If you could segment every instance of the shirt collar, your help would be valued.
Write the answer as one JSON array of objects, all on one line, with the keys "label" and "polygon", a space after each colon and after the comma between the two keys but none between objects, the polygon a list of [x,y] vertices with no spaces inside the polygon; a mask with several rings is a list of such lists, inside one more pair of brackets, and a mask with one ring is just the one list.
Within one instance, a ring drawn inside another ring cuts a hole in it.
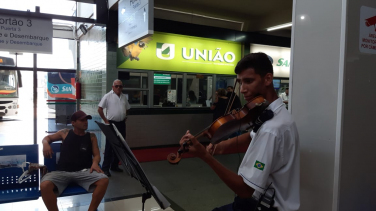
[{"label": "shirt collar", "polygon": [[271,111],[275,112],[277,109],[283,105],[284,105],[282,101],[282,99],[278,98],[272,102],[268,107]]},{"label": "shirt collar", "polygon": [[[115,94],[116,96],[116,94],[112,89],[110,92],[111,94]],[[123,94],[124,93],[120,93],[120,97],[119,95],[120,98]]]}]

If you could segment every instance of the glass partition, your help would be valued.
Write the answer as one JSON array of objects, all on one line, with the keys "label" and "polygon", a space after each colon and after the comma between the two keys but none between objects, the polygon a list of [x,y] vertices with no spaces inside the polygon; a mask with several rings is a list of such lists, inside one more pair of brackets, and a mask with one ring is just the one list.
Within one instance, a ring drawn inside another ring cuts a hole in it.
[{"label": "glass partition", "polygon": [[53,53],[51,54],[38,54],[37,59],[37,67],[40,68],[47,68],[68,69],[76,69],[77,55],[77,44],[75,40],[61,39],[53,38]]},{"label": "glass partition", "polygon": [[[23,80],[22,87],[19,87],[20,83],[16,74],[12,74],[17,71],[8,71],[0,70],[0,77],[3,76],[2,85],[5,80],[6,84],[3,89],[1,85],[0,86],[0,145],[18,145],[33,144],[33,79],[32,81],[33,73],[30,71],[20,71]],[[19,88],[14,91],[13,87]]]},{"label": "glass partition", "polygon": [[182,107],[182,93],[183,75],[181,74],[159,73],[158,71],[158,73],[154,73],[154,80],[153,84],[154,84],[153,106],[160,107]]},{"label": "glass partition", "polygon": [[148,86],[148,74],[143,72],[137,72],[119,71],[119,77],[118,77],[123,83],[123,91],[122,91],[127,97],[128,101],[132,107],[143,107],[148,105],[148,97],[149,93]]},{"label": "glass partition", "polygon": [[186,106],[189,107],[206,107],[211,104],[206,102],[211,98],[212,94],[212,77],[211,75],[191,74],[187,74],[187,101]]}]

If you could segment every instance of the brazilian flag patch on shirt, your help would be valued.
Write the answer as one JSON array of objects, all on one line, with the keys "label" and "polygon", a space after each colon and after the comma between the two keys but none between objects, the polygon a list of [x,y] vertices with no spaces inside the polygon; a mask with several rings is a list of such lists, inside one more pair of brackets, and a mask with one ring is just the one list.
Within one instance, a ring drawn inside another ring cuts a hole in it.
[{"label": "brazilian flag patch on shirt", "polygon": [[262,171],[263,171],[263,170],[265,166],[265,164],[261,162],[256,160],[255,165],[254,163],[254,167]]}]

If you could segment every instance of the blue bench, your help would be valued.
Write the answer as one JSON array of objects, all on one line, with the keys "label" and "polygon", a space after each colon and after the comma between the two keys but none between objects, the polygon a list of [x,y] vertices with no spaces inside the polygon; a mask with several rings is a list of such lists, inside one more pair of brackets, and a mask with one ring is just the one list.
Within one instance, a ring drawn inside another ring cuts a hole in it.
[{"label": "blue bench", "polygon": [[[60,157],[60,151],[61,141],[57,142],[55,142],[50,145],[54,153],[53,154],[52,158],[44,158],[44,165],[46,165],[49,172],[54,171],[56,171],[58,161]],[[85,189],[78,185],[74,184],[70,184],[63,192],[60,196],[60,197],[65,196],[69,196],[73,195],[84,194],[88,193]]]},{"label": "blue bench", "polygon": [[24,162],[39,163],[38,152],[38,145],[14,145],[10,146],[0,146],[0,204],[5,203],[38,199],[40,195],[39,188],[39,171],[34,171],[30,178],[21,183],[18,182],[19,177],[28,169],[29,164],[25,164]]}]

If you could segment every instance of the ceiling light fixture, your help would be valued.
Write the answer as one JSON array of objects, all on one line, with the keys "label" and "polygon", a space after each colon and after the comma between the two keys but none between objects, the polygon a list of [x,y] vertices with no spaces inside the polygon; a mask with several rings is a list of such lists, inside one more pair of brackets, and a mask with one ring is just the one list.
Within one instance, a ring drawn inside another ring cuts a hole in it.
[{"label": "ceiling light fixture", "polygon": [[165,11],[167,11],[177,13],[189,15],[200,17],[211,19],[223,21],[235,23],[240,24],[240,31],[243,31],[244,23],[244,22],[237,21],[226,19],[219,18],[210,16],[202,15],[194,13],[185,12],[176,10],[169,9],[158,7],[154,7],[154,9]]},{"label": "ceiling light fixture", "polygon": [[304,20],[305,18],[305,16],[301,16],[301,19]]},{"label": "ceiling light fixture", "polygon": [[280,29],[290,27],[292,26],[292,23],[291,22],[289,23],[284,24],[271,27],[267,28],[267,31],[271,31]]}]

